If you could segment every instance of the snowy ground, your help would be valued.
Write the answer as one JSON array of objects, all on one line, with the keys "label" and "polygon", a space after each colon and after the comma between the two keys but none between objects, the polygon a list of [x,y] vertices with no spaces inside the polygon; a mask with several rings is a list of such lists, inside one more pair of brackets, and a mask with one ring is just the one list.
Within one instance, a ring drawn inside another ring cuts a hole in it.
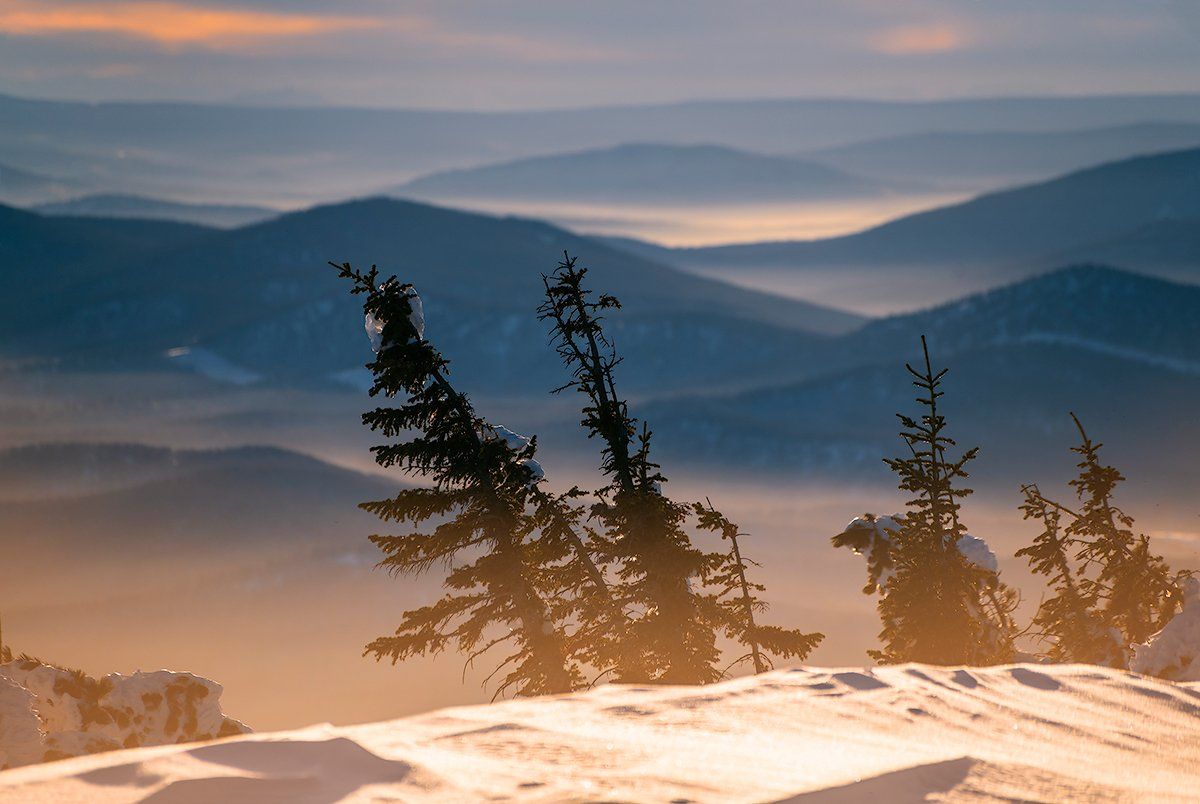
[{"label": "snowy ground", "polygon": [[397,721],[341,728],[327,726],[206,743],[122,751],[0,772],[0,802],[201,802],[468,801],[472,800],[725,802],[974,801],[1194,801],[1200,792],[1200,689],[1090,666],[1022,666],[962,669],[907,666],[868,670],[790,669],[704,688],[606,686],[585,694],[444,710]]}]

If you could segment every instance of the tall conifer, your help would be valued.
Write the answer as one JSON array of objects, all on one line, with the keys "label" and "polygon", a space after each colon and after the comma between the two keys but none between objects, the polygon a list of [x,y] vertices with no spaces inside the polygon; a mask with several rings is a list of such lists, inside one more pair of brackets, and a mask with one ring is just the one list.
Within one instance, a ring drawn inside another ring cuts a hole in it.
[{"label": "tall conifer", "polygon": [[363,415],[363,422],[390,442],[371,448],[379,466],[396,466],[430,483],[429,487],[402,489],[394,498],[361,505],[387,522],[421,524],[437,521],[430,529],[405,534],[370,537],[386,556],[379,564],[397,574],[416,574],[439,564],[448,567],[445,596],[436,603],[405,612],[396,633],[370,642],[365,653],[396,662],[411,656],[437,653],[451,646],[473,659],[493,647],[510,644],[510,652],[492,674],[502,674],[496,694],[531,695],[566,691],[581,685],[580,671],[568,660],[566,638],[544,591],[559,585],[552,576],[571,550],[562,538],[538,530],[536,518],[528,512],[540,476],[534,440],[524,441],[478,417],[466,396],[454,388],[447,378],[448,362],[423,336],[415,292],[392,277],[380,283],[377,268],[363,273],[346,264],[337,266],[340,276],[353,282],[352,293],[365,295],[364,312],[379,330],[379,349],[369,367],[375,378],[369,394],[404,400],[396,407],[379,407]]},{"label": "tall conifer", "polygon": [[627,676],[621,680],[652,680],[667,683],[706,683],[720,678],[716,632],[722,616],[717,599],[702,589],[707,574],[721,559],[694,548],[684,528],[691,508],[668,499],[660,490],[666,479],[650,456],[652,432],[630,415],[627,403],[617,393],[613,371],[621,361],[603,326],[604,312],[620,308],[618,299],[605,293],[595,297],[583,284],[588,269],[577,266],[576,259],[566,256],[552,276],[543,276],[546,297],[538,312],[541,319],[551,322],[553,342],[572,379],[558,390],[576,389],[584,398],[581,425],[602,444],[601,470],[608,483],[598,491],[593,513],[600,526],[595,539],[601,562],[615,567],[614,593],[624,609],[632,613],[627,650],[636,653],[636,659],[625,663],[645,673],[642,679]]}]

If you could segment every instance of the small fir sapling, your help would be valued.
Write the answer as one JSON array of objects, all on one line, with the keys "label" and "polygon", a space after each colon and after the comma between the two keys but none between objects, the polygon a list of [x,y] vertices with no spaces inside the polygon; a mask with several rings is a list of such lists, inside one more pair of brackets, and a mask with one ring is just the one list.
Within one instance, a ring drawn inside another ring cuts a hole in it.
[{"label": "small fir sapling", "polygon": [[1034,572],[1048,577],[1054,593],[1039,606],[1032,627],[1047,647],[1046,658],[1057,661],[1076,661],[1128,667],[1131,646],[1142,643],[1172,620],[1182,605],[1181,582],[1186,573],[1172,573],[1161,557],[1151,553],[1148,536],[1133,533],[1134,520],[1114,503],[1114,491],[1124,478],[1116,468],[1102,463],[1099,452],[1102,444],[1092,441],[1077,416],[1071,414],[1081,442],[1071,450],[1080,456],[1078,476],[1070,482],[1079,503],[1073,508],[1045,497],[1037,485],[1024,486],[1025,499],[1022,508],[1027,518],[1042,522],[1043,532],[1016,555],[1027,557]]},{"label": "small fir sapling", "polygon": [[743,662],[750,661],[756,675],[774,668],[774,658],[804,660],[825,637],[820,633],[805,633],[798,630],[758,624],[755,615],[767,610],[767,605],[755,595],[765,591],[765,586],[747,580],[748,565],[758,563],[742,556],[739,538],[743,536],[738,526],[718,511],[706,499],[706,504],[695,503],[693,507],[700,529],[720,534],[728,544],[728,551],[712,572],[710,583],[718,588],[726,636],[749,651],[727,666],[726,671]]},{"label": "small fir sapling", "polygon": [[960,519],[961,500],[972,492],[960,483],[969,477],[966,467],[979,450],[971,448],[954,460],[947,455],[956,442],[946,434],[946,421],[939,408],[942,382],[947,370],[933,371],[925,338],[921,338],[925,365],[920,369],[905,365],[920,393],[917,399],[924,412],[917,418],[898,413],[908,456],[884,460],[899,478],[899,489],[912,494],[906,514],[889,521],[890,527],[878,528],[876,517],[870,517],[869,527],[850,529],[832,538],[834,547],[848,547],[868,556],[868,582],[863,592],[879,595],[882,650],[869,652],[874,659],[887,663],[914,661],[936,664],[992,664],[1009,660],[1013,654],[1014,627],[1011,616],[1017,604],[1016,593],[1001,583],[995,570],[964,555],[964,545],[972,553],[978,545],[961,543],[970,538]]}]

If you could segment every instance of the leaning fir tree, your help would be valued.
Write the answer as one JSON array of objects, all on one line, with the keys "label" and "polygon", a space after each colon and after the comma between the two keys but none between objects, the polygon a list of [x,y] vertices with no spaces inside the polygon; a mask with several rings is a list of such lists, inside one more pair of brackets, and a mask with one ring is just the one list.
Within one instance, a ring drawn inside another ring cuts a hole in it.
[{"label": "leaning fir tree", "polygon": [[553,575],[570,554],[570,545],[552,530],[540,529],[530,508],[542,472],[534,459],[535,443],[484,421],[447,378],[448,362],[425,337],[420,300],[410,285],[402,285],[393,277],[381,282],[376,267],[365,273],[345,264],[335,267],[364,299],[363,308],[375,341],[377,356],[368,366],[375,378],[369,394],[397,401],[396,406],[381,406],[363,415],[363,423],[389,441],[372,449],[379,466],[400,468],[430,485],[404,489],[391,499],[365,503],[361,507],[388,522],[413,525],[413,532],[370,538],[386,555],[379,564],[396,574],[417,574],[438,565],[446,567],[446,595],[435,603],[405,612],[396,633],[371,641],[365,653],[394,661],[453,648],[473,659],[495,646],[509,645],[509,652],[492,675],[502,674],[496,694],[532,695],[567,691],[580,686],[581,674],[569,660],[564,631],[544,591],[562,585]]},{"label": "leaning fir tree", "polygon": [[671,500],[660,491],[666,479],[650,456],[652,432],[630,415],[627,403],[617,393],[613,371],[621,361],[603,327],[605,312],[621,307],[615,296],[595,295],[583,285],[587,269],[577,265],[576,259],[566,256],[552,276],[544,276],[545,300],[539,308],[539,318],[551,323],[553,344],[570,373],[570,381],[558,390],[576,389],[584,398],[581,426],[602,444],[601,469],[607,484],[597,491],[592,513],[598,524],[593,546],[599,562],[615,569],[613,592],[623,610],[631,613],[625,662],[614,670],[618,680],[692,684],[708,683],[721,677],[716,636],[722,613],[716,596],[703,588],[707,574],[720,562],[720,556],[696,549],[684,528],[691,508]]},{"label": "leaning fir tree", "polygon": [[[912,495],[907,504],[908,510],[869,552],[869,582],[864,592],[879,593],[882,650],[870,652],[871,657],[883,663],[918,662],[934,664],[993,664],[1011,659],[1014,633],[1011,616],[1016,596],[1000,583],[996,573],[972,563],[961,551],[959,543],[967,534],[960,517],[961,499],[973,493],[961,483],[968,478],[967,464],[978,454],[975,447],[952,459],[949,454],[956,442],[946,434],[946,421],[939,408],[942,381],[948,370],[933,371],[925,338],[921,337],[925,364],[921,370],[905,364],[921,394],[917,400],[924,409],[919,418],[898,414],[909,455],[885,461],[898,477],[900,489]],[[860,550],[863,546],[845,540],[845,534],[834,538],[834,544]]]},{"label": "leaning fir tree", "polygon": [[1180,574],[1173,575],[1162,558],[1151,552],[1147,535],[1133,533],[1134,520],[1114,503],[1114,493],[1124,478],[1116,468],[1102,463],[1099,452],[1102,444],[1092,441],[1077,416],[1070,414],[1079,434],[1081,443],[1071,450],[1079,455],[1078,476],[1070,482],[1079,503],[1073,508],[1045,497],[1036,485],[1025,486],[1025,517],[1041,521],[1044,532],[1017,554],[1027,557],[1034,571],[1048,577],[1054,593],[1041,604],[1034,618],[1034,629],[1047,647],[1047,659],[1093,663],[1124,667],[1128,665],[1130,646],[1145,641],[1169,622],[1181,606]]},{"label": "leaning fir tree", "polygon": [[[618,394],[613,372],[622,361],[604,327],[606,312],[621,308],[617,298],[607,294],[596,295],[584,285],[587,271],[567,254],[552,276],[544,276],[545,300],[539,309],[540,318],[551,323],[554,347],[570,373],[570,380],[557,391],[575,389],[584,397],[581,424],[601,445],[601,470],[607,484],[596,491],[592,515],[597,526],[590,541],[598,562],[613,569],[615,580],[610,591],[620,607],[631,614],[621,644],[625,647],[612,669],[617,680],[671,683],[706,683],[723,677],[715,638],[721,633],[748,651],[729,666],[750,660],[758,673],[773,666],[772,658],[804,659],[824,635],[758,624],[754,615],[766,607],[755,595],[764,589],[745,577],[749,561],[741,554],[737,527],[710,506],[674,503],[661,491],[666,478],[651,457],[652,432],[629,413],[627,402]],[[699,529],[719,533],[729,546],[725,552],[705,552],[693,546],[686,527],[694,514]]]},{"label": "leaning fir tree", "polygon": [[1045,658],[1056,663],[1076,662],[1119,666],[1124,664],[1124,654],[1118,632],[1106,627],[1097,609],[1097,587],[1076,576],[1073,555],[1076,545],[1066,531],[1061,519],[1066,513],[1058,504],[1045,499],[1037,485],[1023,486],[1024,501],[1021,506],[1024,518],[1040,523],[1042,530],[1030,545],[1017,551],[1015,556],[1027,558],[1033,572],[1047,577],[1052,593],[1042,600],[1033,619],[1030,634],[1046,646]]}]

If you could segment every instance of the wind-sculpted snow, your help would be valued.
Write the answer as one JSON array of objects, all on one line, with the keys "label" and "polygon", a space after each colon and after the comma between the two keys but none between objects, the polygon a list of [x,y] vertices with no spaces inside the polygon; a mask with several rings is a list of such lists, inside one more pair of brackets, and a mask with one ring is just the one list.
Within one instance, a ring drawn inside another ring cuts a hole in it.
[{"label": "wind-sculpted snow", "polygon": [[115,673],[99,679],[23,657],[0,665],[0,768],[128,748],[206,740],[246,733],[250,731],[242,724],[223,715],[220,708],[221,685],[191,674],[166,671],[138,672],[126,677]]},{"label": "wind-sculpted snow", "polygon": [[453,801],[816,802],[885,801],[1189,801],[1200,787],[1200,691],[1183,685],[1093,666],[1004,666],[978,669],[905,665],[871,670],[796,668],[704,687],[607,686],[579,694],[443,710],[403,720],[341,728],[322,726],[286,733],[253,735],[211,744],[138,749],[0,772],[0,802],[215,802]]},{"label": "wind-sculpted snow", "polygon": [[1183,584],[1184,598],[1183,609],[1158,633],[1152,636],[1146,644],[1135,645],[1131,668],[1138,672],[1183,681],[1195,682],[1200,680],[1200,580],[1188,577]]}]

